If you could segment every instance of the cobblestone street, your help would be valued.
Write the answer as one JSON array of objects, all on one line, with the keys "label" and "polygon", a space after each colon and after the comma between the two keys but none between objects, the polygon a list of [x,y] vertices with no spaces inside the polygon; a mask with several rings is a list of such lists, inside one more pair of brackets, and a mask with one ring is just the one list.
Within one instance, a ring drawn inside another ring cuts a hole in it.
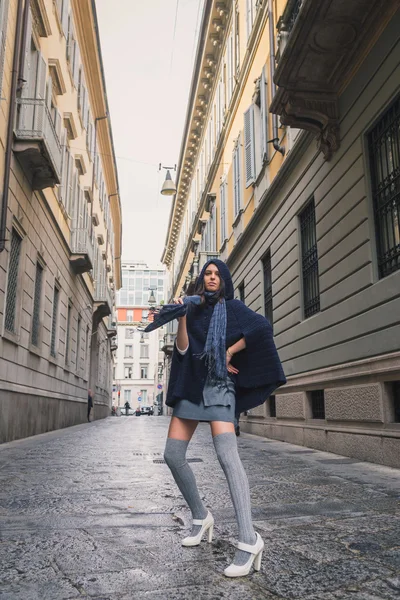
[{"label": "cobblestone street", "polygon": [[398,598],[400,593],[400,471],[283,443],[243,434],[239,439],[239,448],[250,482],[255,527],[266,541],[261,571],[243,579],[229,580],[222,574],[234,552],[229,540],[235,538],[236,525],[225,479],[215,456],[208,425],[200,425],[188,452],[205,503],[213,512],[216,524],[213,543],[193,548],[181,548],[180,541],[188,532],[190,515],[162,458],[168,422],[166,417],[120,417],[94,422],[7,444],[0,448],[0,505],[1,525],[0,548],[0,598],[10,600],[55,600],[81,598],[120,600],[137,599],[178,600],[225,598],[335,600],[345,598],[369,600]]}]

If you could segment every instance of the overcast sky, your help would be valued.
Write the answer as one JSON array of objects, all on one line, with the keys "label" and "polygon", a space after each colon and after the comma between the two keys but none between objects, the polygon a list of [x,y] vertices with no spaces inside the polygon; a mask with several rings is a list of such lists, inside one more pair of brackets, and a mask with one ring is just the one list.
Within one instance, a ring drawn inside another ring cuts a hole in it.
[{"label": "overcast sky", "polygon": [[120,187],[122,208],[123,244],[123,260],[145,260],[151,265],[159,264],[164,246],[172,198],[159,194],[166,171],[158,172],[158,164],[174,165],[178,160],[199,29],[204,0],[96,0],[103,58]]}]

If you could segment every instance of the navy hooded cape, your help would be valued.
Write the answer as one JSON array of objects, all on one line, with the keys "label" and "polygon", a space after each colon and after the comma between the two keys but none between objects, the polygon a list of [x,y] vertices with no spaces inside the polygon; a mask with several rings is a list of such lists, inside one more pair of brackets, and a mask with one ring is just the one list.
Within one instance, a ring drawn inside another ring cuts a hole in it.
[{"label": "navy hooded cape", "polygon": [[[236,415],[262,404],[277,387],[285,384],[286,380],[273,338],[272,327],[267,319],[251,310],[239,300],[234,299],[234,291],[230,273],[225,263],[217,259],[212,259],[205,264],[198,278],[198,283],[202,282],[205,271],[209,264],[216,265],[225,284],[225,295],[227,315],[226,349],[244,336],[246,343],[246,348],[234,356],[231,362],[240,372],[235,376],[236,394]],[[214,307],[210,303],[200,306],[190,305],[187,315],[187,328],[189,340],[189,348],[185,355],[180,355],[174,345],[166,404],[172,407],[182,398],[200,404],[207,375],[207,368],[204,360],[196,357],[203,352]]]}]

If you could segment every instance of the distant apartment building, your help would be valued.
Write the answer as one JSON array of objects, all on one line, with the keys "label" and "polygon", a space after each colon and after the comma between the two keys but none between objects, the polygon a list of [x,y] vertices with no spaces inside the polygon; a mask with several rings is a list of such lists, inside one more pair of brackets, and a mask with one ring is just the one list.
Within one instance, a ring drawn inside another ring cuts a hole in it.
[{"label": "distant apartment building", "polygon": [[[142,331],[149,322],[149,307],[161,304],[165,299],[166,273],[164,268],[149,268],[145,262],[124,262],[122,264],[122,286],[117,295],[116,304],[118,349],[115,355],[115,359],[113,383],[113,405],[122,407],[127,401],[134,410],[139,406],[151,406],[161,404],[163,396],[163,363],[164,327],[147,334]],[[156,408],[154,414],[159,414]]]},{"label": "distant apartment building", "polygon": [[[219,256],[226,261],[233,275],[236,297],[270,320],[288,382],[260,407],[241,417],[241,427],[249,432],[396,467],[400,467],[400,226],[399,217],[400,175],[400,17],[399,2],[308,0],[242,0],[228,1],[205,0],[204,9],[176,180],[176,188],[162,260],[169,270],[169,297],[185,293],[208,257]],[[167,337],[166,354],[172,353],[175,329],[171,326]]]},{"label": "distant apartment building", "polygon": [[0,4],[0,154],[1,158],[0,181],[2,201],[0,230],[0,441],[7,441],[83,422],[86,418],[88,388],[92,389],[94,400],[93,416],[97,419],[109,415],[111,402],[113,328],[111,318],[115,291],[121,286],[121,213],[117,172],[94,1],[88,0],[2,0]]}]

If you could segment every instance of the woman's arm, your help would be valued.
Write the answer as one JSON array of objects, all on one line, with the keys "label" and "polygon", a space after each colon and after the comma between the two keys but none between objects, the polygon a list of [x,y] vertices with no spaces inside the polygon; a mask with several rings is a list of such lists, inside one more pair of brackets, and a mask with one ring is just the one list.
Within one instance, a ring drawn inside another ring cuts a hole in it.
[{"label": "woman's arm", "polygon": [[246,348],[246,342],[244,337],[243,337],[227,349],[228,356],[229,355],[230,355],[231,359],[233,355],[241,351]]},{"label": "woman's arm", "polygon": [[[187,332],[187,319],[185,314],[185,316],[178,318],[178,328],[176,340],[176,344],[179,351],[184,353],[187,351],[189,344],[189,340]],[[175,304],[183,304],[182,298],[173,299]]]}]

